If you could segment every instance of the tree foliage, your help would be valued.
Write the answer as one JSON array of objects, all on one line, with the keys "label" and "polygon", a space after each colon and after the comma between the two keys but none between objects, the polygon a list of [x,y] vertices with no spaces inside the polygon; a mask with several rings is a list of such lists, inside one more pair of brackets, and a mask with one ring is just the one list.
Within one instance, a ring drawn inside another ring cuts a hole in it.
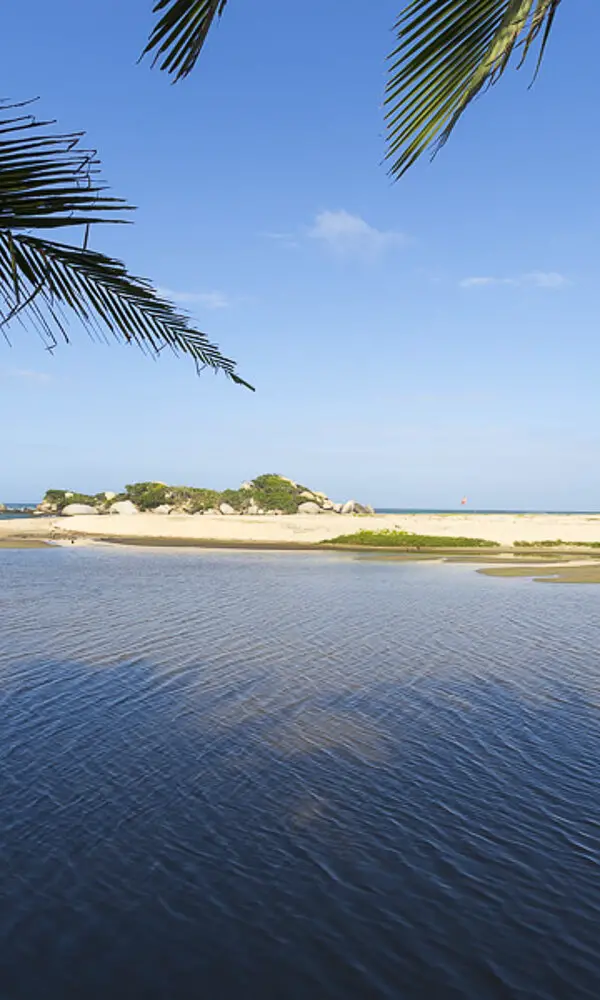
[{"label": "tree foliage", "polygon": [[[36,120],[27,110],[0,102],[0,326],[6,335],[8,325],[15,322],[35,328],[48,348],[53,349],[61,338],[68,342],[68,317],[71,313],[94,337],[110,335],[158,355],[164,347],[192,356],[197,366],[221,370],[234,381],[245,384],[235,372],[235,363],[222,355],[218,348],[146,280],[131,274],[121,261],[89,248],[90,233],[96,226],[124,220],[121,213],[131,208],[123,200],[110,196],[99,177],[99,164],[95,154],[81,146],[82,135],[57,133],[52,122]],[[78,242],[66,242],[63,235],[76,229],[82,233]],[[57,230],[62,238],[49,238]]]},{"label": "tree foliage", "polygon": [[[523,63],[535,42],[540,40],[537,67],[542,57],[560,0],[411,0],[402,9],[395,26],[397,43],[389,58],[389,77],[386,94],[387,152],[391,174],[398,178],[426,150],[435,150],[445,142],[473,98],[502,75],[516,49],[520,50],[519,66]],[[156,21],[144,52],[154,55],[154,63],[178,80],[187,76],[195,66],[211,27],[223,13],[228,0],[158,0],[154,7]]]}]

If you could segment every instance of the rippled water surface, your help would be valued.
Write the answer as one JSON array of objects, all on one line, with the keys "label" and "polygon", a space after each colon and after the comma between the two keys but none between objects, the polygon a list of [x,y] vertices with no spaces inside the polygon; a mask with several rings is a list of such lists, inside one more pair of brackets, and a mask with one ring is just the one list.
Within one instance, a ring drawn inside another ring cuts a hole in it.
[{"label": "rippled water surface", "polygon": [[100,549],[0,551],[0,858],[0,996],[3,1000],[260,998],[266,1000],[385,998],[554,998],[600,998],[600,587],[565,587],[483,578],[467,566],[403,565],[323,555],[127,551]]}]

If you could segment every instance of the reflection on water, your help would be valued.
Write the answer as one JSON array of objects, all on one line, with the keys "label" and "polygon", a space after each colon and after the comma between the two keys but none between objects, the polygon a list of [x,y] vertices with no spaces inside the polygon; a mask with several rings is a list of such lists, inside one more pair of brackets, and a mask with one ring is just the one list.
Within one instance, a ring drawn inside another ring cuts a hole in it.
[{"label": "reflection on water", "polygon": [[600,997],[600,666],[597,588],[547,588],[525,581],[484,579],[467,566],[403,565],[296,554],[181,553],[76,549],[0,552],[0,773],[2,777],[0,955],[1,1000],[85,998],[288,998],[595,998]]}]

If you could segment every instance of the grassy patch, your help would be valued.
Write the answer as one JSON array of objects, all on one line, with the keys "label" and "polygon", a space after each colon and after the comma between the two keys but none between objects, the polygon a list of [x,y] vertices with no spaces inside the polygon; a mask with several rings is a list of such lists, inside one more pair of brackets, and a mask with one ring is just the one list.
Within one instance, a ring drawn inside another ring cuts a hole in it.
[{"label": "grassy patch", "polygon": [[551,540],[551,539],[536,541],[515,541],[514,546],[520,548],[531,548],[529,549],[560,547],[560,546],[571,547],[600,548],[600,541],[572,541],[566,542],[560,539]]},{"label": "grassy patch", "polygon": [[354,534],[342,535],[330,540],[324,544],[347,545],[409,549],[430,548],[483,548],[498,547],[499,543],[484,539],[455,536],[422,535],[401,531],[387,529],[379,531],[361,531]]}]

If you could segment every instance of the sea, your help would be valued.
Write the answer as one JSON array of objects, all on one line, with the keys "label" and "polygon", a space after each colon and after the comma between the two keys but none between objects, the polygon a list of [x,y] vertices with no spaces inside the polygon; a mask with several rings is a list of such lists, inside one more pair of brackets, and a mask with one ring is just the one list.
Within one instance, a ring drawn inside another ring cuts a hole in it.
[{"label": "sea", "polygon": [[95,546],[0,551],[0,857],[0,995],[3,1000],[104,1000],[108,996],[148,1000],[595,1000],[600,996],[600,588],[483,577],[470,565],[395,562],[341,554],[176,551]]},{"label": "sea", "polygon": [[[384,508],[375,508],[376,513],[383,514],[481,514],[507,514],[512,515],[535,514],[584,515],[599,515],[599,511],[577,511],[535,510],[482,509],[477,509],[465,506],[458,508]],[[27,503],[6,503],[6,512],[0,512],[0,519],[4,519],[28,515],[14,512],[23,508],[35,509],[37,502],[29,502]]]},{"label": "sea", "polygon": [[0,510],[0,519],[12,519],[16,517],[23,517],[29,515],[21,513],[23,509],[27,508],[31,511],[33,511],[37,505],[36,503],[5,503],[6,510]]}]

